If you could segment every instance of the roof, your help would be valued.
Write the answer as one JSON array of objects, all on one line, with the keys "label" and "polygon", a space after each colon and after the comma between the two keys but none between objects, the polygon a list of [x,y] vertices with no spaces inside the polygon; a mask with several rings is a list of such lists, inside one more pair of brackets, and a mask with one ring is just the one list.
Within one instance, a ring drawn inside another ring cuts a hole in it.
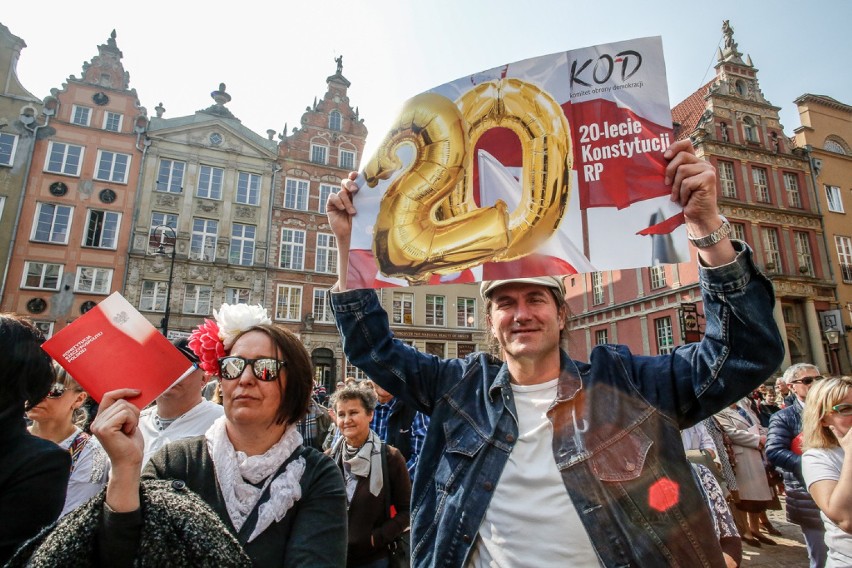
[{"label": "roof", "polygon": [[681,102],[676,105],[672,110],[672,117],[674,122],[681,124],[677,134],[677,140],[687,138],[695,129],[706,108],[705,97],[711,84],[715,82],[716,78],[714,77]]}]

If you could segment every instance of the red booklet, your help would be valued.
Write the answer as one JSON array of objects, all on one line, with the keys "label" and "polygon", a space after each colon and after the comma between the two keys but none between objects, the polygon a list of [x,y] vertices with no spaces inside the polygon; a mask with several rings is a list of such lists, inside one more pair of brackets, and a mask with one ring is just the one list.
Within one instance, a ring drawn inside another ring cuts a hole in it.
[{"label": "red booklet", "polygon": [[120,293],[114,292],[95,307],[47,340],[42,346],[98,403],[106,392],[121,388],[136,388],[142,391],[141,395],[129,400],[141,409],[173,385],[193,371],[193,367],[186,357],[175,347],[141,314]]}]

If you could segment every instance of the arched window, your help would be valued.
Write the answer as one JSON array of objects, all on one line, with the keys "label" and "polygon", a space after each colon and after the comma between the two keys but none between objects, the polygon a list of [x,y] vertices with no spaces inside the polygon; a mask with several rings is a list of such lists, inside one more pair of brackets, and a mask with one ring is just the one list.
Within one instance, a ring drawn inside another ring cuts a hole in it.
[{"label": "arched window", "polygon": [[736,80],[735,85],[736,90],[739,95],[745,97],[747,92],[745,82],[742,80]]},{"label": "arched window", "polygon": [[743,120],[743,124],[744,134],[747,141],[752,142],[759,142],[757,132],[757,128],[753,119],[747,116]]},{"label": "arched window", "polygon": [[831,139],[827,139],[824,144],[824,148],[825,150],[844,155],[848,154],[847,153],[844,147],[838,141]]},{"label": "arched window", "polygon": [[329,115],[329,129],[335,131],[340,131],[342,128],[342,117],[339,111],[333,110]]}]

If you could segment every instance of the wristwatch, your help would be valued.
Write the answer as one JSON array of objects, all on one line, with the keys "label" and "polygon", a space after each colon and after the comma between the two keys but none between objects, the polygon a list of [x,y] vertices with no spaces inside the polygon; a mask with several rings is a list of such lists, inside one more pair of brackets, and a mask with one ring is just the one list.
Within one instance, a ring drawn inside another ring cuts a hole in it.
[{"label": "wristwatch", "polygon": [[698,248],[707,248],[716,244],[731,234],[732,228],[729,222],[723,215],[719,216],[722,221],[722,225],[717,229],[708,235],[700,237],[695,237],[688,233],[688,238],[692,245]]}]

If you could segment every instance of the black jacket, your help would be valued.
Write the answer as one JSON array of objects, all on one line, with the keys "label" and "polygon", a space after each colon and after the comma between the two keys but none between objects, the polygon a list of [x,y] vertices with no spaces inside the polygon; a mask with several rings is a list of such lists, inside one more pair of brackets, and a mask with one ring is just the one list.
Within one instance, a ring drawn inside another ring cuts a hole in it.
[{"label": "black jacket", "polygon": [[823,529],[823,523],[820,517],[820,511],[808,492],[802,476],[801,456],[791,450],[792,441],[802,430],[801,405],[797,402],[772,415],[769,424],[766,448],[766,455],[770,463],[781,471],[784,479],[787,517],[789,521],[809,529]]}]

